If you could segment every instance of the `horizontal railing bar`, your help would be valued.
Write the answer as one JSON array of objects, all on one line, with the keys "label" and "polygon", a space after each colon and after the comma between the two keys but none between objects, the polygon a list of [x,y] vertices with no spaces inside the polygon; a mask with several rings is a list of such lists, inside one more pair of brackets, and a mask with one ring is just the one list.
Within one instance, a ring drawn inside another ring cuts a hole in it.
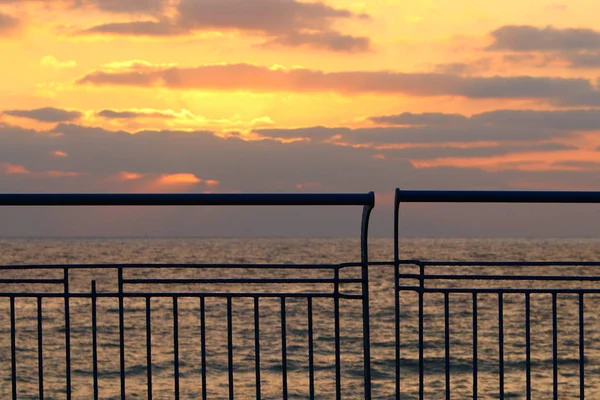
[{"label": "horizontal railing bar", "polygon": [[230,283],[241,284],[267,284],[271,283],[288,284],[308,284],[312,283],[319,284],[348,283],[362,283],[362,279],[348,278],[338,280],[323,278],[266,278],[216,278],[212,279],[208,278],[201,279],[171,278],[159,278],[155,279],[149,278],[145,279],[124,279],[122,283],[129,284],[226,284]]},{"label": "horizontal railing bar", "polygon": [[188,193],[180,194],[97,194],[0,194],[0,206],[362,206],[366,205],[374,206],[374,197],[373,193],[357,194],[306,194],[302,193],[276,194],[195,194]]},{"label": "horizontal railing bar", "polygon": [[534,294],[532,293],[547,294],[578,294],[582,293],[585,294],[590,293],[588,294],[600,293],[600,288],[580,289],[553,289],[549,288],[539,289],[535,289],[527,288],[529,289],[503,288],[421,288],[417,286],[400,286],[398,291],[409,291],[431,293],[492,293],[496,294],[501,293]]},{"label": "horizontal railing bar", "polygon": [[396,194],[396,201],[400,203],[410,203],[419,202],[438,203],[442,202],[447,203],[600,203],[600,192],[582,191],[447,191],[425,190],[403,190],[397,189]]},{"label": "horizontal railing bar", "polygon": [[0,265],[0,270],[18,270],[47,269],[58,269],[63,270],[64,268],[75,269],[113,269],[117,268],[130,269],[169,269],[167,268],[178,269],[328,269],[330,270],[347,267],[360,267],[361,263],[335,264],[143,264],[54,264],[32,265]]},{"label": "horizontal railing bar", "polygon": [[433,275],[424,274],[426,275],[414,274],[399,274],[397,278],[412,279],[439,280],[513,280],[526,281],[530,280],[535,281],[600,281],[600,276],[557,276],[529,275],[439,275],[431,274]]},{"label": "horizontal railing bar", "polygon": [[223,292],[209,292],[197,293],[191,292],[187,293],[183,292],[137,292],[115,293],[98,293],[94,294],[90,293],[51,293],[29,292],[0,292],[0,297],[4,297],[9,298],[13,297],[42,298],[121,298],[145,298],[149,297],[153,298],[157,297],[164,298],[180,297],[195,298],[209,298],[213,297],[226,298],[231,297],[242,298],[271,297],[280,298],[284,297],[289,298],[315,298],[319,297],[326,298],[333,298],[337,297],[345,299],[362,299],[363,295],[354,295],[339,293],[340,294],[326,293],[286,293],[276,292],[270,293],[266,292],[254,293],[250,292],[244,293],[233,292],[229,293]]},{"label": "horizontal railing bar", "polygon": [[65,280],[63,279],[37,279],[21,278],[16,279],[0,279],[0,284],[64,284]]},{"label": "horizontal railing bar", "polygon": [[593,266],[600,266],[600,261],[426,261],[412,260],[408,261],[404,260],[399,262],[400,265],[408,265],[432,267],[442,267],[446,266],[451,267],[459,266],[470,267],[503,267],[507,266],[524,267],[530,266],[534,267],[539,266],[555,266],[559,267],[564,266],[571,267],[582,266],[580,267]]}]

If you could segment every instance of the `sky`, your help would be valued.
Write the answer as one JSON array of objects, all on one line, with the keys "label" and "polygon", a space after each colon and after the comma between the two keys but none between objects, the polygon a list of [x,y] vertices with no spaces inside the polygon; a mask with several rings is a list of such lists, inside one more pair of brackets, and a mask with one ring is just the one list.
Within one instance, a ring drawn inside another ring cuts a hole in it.
[{"label": "sky", "polygon": [[[374,235],[391,235],[393,189],[600,190],[600,30],[596,30],[600,4],[589,0],[552,1],[426,0],[415,2],[396,0],[0,0],[0,193],[74,192],[193,193],[284,192],[377,192]],[[5,209],[0,210],[0,235],[147,235],[218,236],[277,235],[356,236],[361,210],[114,209]],[[403,205],[403,233],[410,236],[598,236],[598,213],[589,206],[500,207],[500,206]]]}]

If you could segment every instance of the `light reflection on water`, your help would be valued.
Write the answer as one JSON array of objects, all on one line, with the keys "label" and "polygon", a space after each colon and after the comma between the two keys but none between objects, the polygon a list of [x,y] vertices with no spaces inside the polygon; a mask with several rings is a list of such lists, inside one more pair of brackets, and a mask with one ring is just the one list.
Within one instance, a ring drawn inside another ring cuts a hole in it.
[{"label": "light reflection on water", "polygon": [[[358,261],[360,256],[358,241],[350,239],[139,239],[36,240],[0,239],[0,264],[153,262],[157,263],[294,263]],[[402,242],[402,258],[423,258],[441,260],[600,260],[600,240],[458,240],[410,239]],[[394,301],[392,267],[373,267],[371,271],[371,332],[374,400],[394,397]],[[450,296],[452,398],[460,399],[472,396],[472,306],[470,294]],[[201,398],[200,337],[199,298],[181,298],[178,302],[181,399]],[[505,397],[524,398],[525,374],[524,295],[506,294],[504,300]],[[156,399],[173,399],[173,327],[172,298],[152,299],[152,324],[153,394]],[[551,295],[531,295],[533,398],[552,398],[552,340]],[[481,398],[498,398],[498,295],[486,294],[478,296],[478,324],[479,394]],[[425,398],[438,400],[445,394],[443,296],[434,294],[424,296]],[[579,398],[577,295],[558,295],[559,398]],[[145,299],[124,299],[127,385],[128,398],[147,398]],[[362,397],[362,314],[359,300],[341,300],[342,398],[357,399]],[[226,300],[210,298],[206,300],[208,398],[221,399],[228,398]],[[92,398],[92,366],[91,303],[89,299],[71,300],[72,383],[74,400]],[[98,329],[100,398],[119,398],[119,358],[118,303],[116,299],[98,299]],[[255,397],[253,300],[233,299],[234,364],[236,398],[247,399]],[[44,299],[44,358],[46,398],[65,399],[64,358],[64,306],[61,299]],[[36,299],[16,299],[18,388],[21,398],[36,398],[38,388]],[[290,398],[308,398],[307,316],[305,299],[286,300],[288,376]],[[260,299],[262,396],[266,399],[281,399],[281,374],[280,303],[278,299]],[[335,399],[333,300],[314,300],[316,398]],[[416,293],[406,292],[401,295],[401,322],[402,398],[418,398],[418,306]],[[586,296],[586,397],[600,399],[600,329],[595,303],[599,296]],[[11,398],[11,387],[9,299],[0,299],[0,369],[0,398]],[[92,278],[98,281],[98,291],[115,290],[115,270],[73,272],[70,290],[88,292]],[[373,239],[370,252],[372,260],[388,260],[392,253],[392,240]],[[555,269],[517,271],[521,274],[600,274],[591,268]],[[285,276],[282,271],[266,273],[254,270],[220,271],[218,277]],[[162,275],[183,277],[204,276],[200,272],[165,270]],[[430,273],[465,273],[466,269],[440,267]],[[302,285],[287,290],[329,290],[329,286],[313,287]],[[148,277],[153,272],[137,270],[127,277]],[[330,272],[314,272],[310,277],[332,277]],[[357,277],[358,270],[347,270],[341,277]],[[517,273],[514,269],[494,269],[494,273]],[[560,283],[561,287],[578,287],[578,282]],[[283,291],[280,284],[261,289]],[[199,286],[180,290],[200,291]],[[350,285],[344,290],[351,292],[357,288]],[[226,290],[241,290],[232,284]],[[27,277],[41,276],[38,271]]]}]

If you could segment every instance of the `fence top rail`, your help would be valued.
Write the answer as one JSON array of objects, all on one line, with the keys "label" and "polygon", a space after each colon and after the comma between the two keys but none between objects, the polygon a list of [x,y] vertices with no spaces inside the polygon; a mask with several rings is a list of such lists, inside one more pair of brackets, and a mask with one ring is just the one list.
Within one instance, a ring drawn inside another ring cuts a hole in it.
[{"label": "fence top rail", "polygon": [[[47,269],[51,270],[80,269],[182,269],[265,269],[295,269],[312,270],[310,269],[330,270],[360,267],[364,264],[360,262],[346,262],[337,264],[330,263],[278,264],[269,264],[259,263],[255,264],[247,263],[232,264],[224,263],[213,264],[207,263],[187,263],[183,264],[179,263],[103,263],[75,264],[18,264],[0,265],[0,270],[28,270]],[[384,264],[387,265],[394,265],[391,261]],[[375,265],[379,264],[383,266],[383,263],[372,263]]]},{"label": "fence top rail", "polygon": [[584,191],[471,191],[417,190],[404,190],[396,189],[396,204],[403,203],[415,203],[419,202],[424,203],[600,203],[600,192]]},{"label": "fence top rail", "polygon": [[0,206],[369,206],[374,207],[375,198],[373,193],[360,194],[356,193],[308,194],[266,194],[197,194],[188,193],[184,194],[0,194]]}]

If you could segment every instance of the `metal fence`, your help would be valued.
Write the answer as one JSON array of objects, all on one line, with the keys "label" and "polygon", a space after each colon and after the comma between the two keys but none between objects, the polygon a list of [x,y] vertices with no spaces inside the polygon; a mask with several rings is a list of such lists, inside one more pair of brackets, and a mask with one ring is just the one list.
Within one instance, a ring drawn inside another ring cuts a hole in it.
[{"label": "metal fence", "polygon": [[[219,264],[175,265],[32,265],[0,267],[0,299],[7,299],[10,331],[10,390],[2,390],[6,396],[44,399],[62,395],[81,398],[181,398],[183,341],[187,352],[199,350],[200,365],[187,368],[187,375],[196,375],[186,389],[186,398],[246,398],[250,395],[247,385],[250,376],[254,385],[252,398],[291,398],[288,386],[290,372],[297,376],[306,371],[309,398],[316,397],[314,345],[317,331],[312,316],[325,313],[333,322],[333,365],[318,367],[332,369],[335,375],[334,386],[328,396],[342,399],[341,348],[342,324],[340,316],[340,302],[353,302],[359,314],[362,341],[355,343],[362,348],[362,391],[366,399],[370,398],[369,289],[367,238],[370,212],[374,205],[374,194],[337,195],[244,195],[240,194],[166,195],[0,195],[0,206],[200,206],[362,206],[361,259],[355,263],[323,264],[273,264],[223,265]],[[65,342],[51,345],[64,353],[64,361],[57,362],[54,350],[52,368],[48,368],[45,356],[49,351],[44,335],[48,330],[63,337]],[[118,367],[114,369],[109,360],[100,360],[99,342],[110,337],[118,352]],[[303,315],[307,326],[299,337],[305,339],[304,343],[289,343],[289,320],[292,308],[296,324]],[[305,366],[295,362],[294,372],[288,369],[288,354],[292,345],[309,349]],[[91,377],[90,387],[79,385],[76,393],[72,383],[74,357],[78,357],[78,371],[89,370]],[[271,358],[269,367],[280,370],[281,385],[264,381],[261,376],[265,355]],[[35,323],[23,335],[36,338],[24,346],[17,343],[18,319],[34,319]],[[218,341],[207,332],[215,326],[223,325],[225,337],[212,351],[207,342]],[[173,371],[162,376],[172,383],[157,392],[155,374],[168,367]],[[265,317],[270,325],[278,324],[278,338],[263,338]],[[99,396],[100,378],[117,387],[115,394]],[[242,373],[243,390],[237,390],[235,376]],[[245,355],[237,366],[234,362],[236,348]],[[332,301],[332,312],[324,313],[322,302]],[[211,353],[225,353],[210,363],[206,357]],[[156,332],[169,325],[171,330],[167,335]],[[107,322],[111,313],[118,318],[114,323]],[[198,323],[191,322],[190,312],[198,317]],[[146,335],[132,337],[140,328]],[[134,391],[127,386],[130,381],[136,381]],[[354,271],[351,278],[342,276],[346,271]],[[164,350],[157,357],[157,342]],[[27,364],[27,370],[18,369],[19,363]],[[166,350],[164,341],[168,339],[173,340]],[[280,387],[280,393],[273,393],[272,386]],[[280,344],[278,352],[273,347],[275,340]],[[37,380],[37,389],[32,387],[31,380]],[[252,339],[251,347],[246,342],[249,335]],[[19,370],[26,375],[26,380],[19,376]],[[140,339],[144,339],[144,346],[139,348]],[[280,315],[273,319],[273,309]],[[48,389],[49,378],[54,386]],[[188,331],[196,325],[195,333]],[[280,359],[274,363],[277,352]]]},{"label": "metal fence", "polygon": [[[585,398],[587,388],[599,388],[595,372],[586,376],[586,340],[594,347],[597,336],[590,325],[587,330],[592,336],[586,339],[586,300],[600,293],[598,270],[600,262],[564,262],[441,261],[402,260],[399,240],[401,203],[600,203],[600,193],[588,192],[410,191],[397,190],[395,198],[394,247],[395,270],[396,376],[396,398],[467,398],[560,398]],[[403,355],[404,342],[413,339],[414,351],[407,350],[408,355]],[[559,336],[559,322],[562,330]]]},{"label": "metal fence", "polygon": [[[263,194],[39,195],[0,194],[0,206],[362,206],[361,260],[331,264],[176,264],[20,265],[0,266],[0,324],[0,355],[5,347],[9,354],[2,358],[9,374],[0,384],[0,396],[8,398],[230,398],[284,399],[293,398],[372,398],[369,287],[369,269],[388,266],[394,269],[395,351],[377,365],[396,364],[396,399],[483,398],[593,398],[600,388],[600,374],[588,364],[600,332],[593,309],[600,296],[598,262],[538,261],[534,262],[402,260],[399,237],[401,202],[557,203],[600,203],[600,192],[444,192],[396,190],[393,261],[370,262],[368,258],[368,233],[370,213],[374,206],[374,194]],[[326,361],[317,360],[315,347],[331,341]],[[333,374],[327,388],[316,376],[324,372]],[[344,317],[339,309],[346,304],[352,312]],[[323,330],[323,323],[331,323],[330,329]],[[352,351],[341,345],[345,339]]]}]

